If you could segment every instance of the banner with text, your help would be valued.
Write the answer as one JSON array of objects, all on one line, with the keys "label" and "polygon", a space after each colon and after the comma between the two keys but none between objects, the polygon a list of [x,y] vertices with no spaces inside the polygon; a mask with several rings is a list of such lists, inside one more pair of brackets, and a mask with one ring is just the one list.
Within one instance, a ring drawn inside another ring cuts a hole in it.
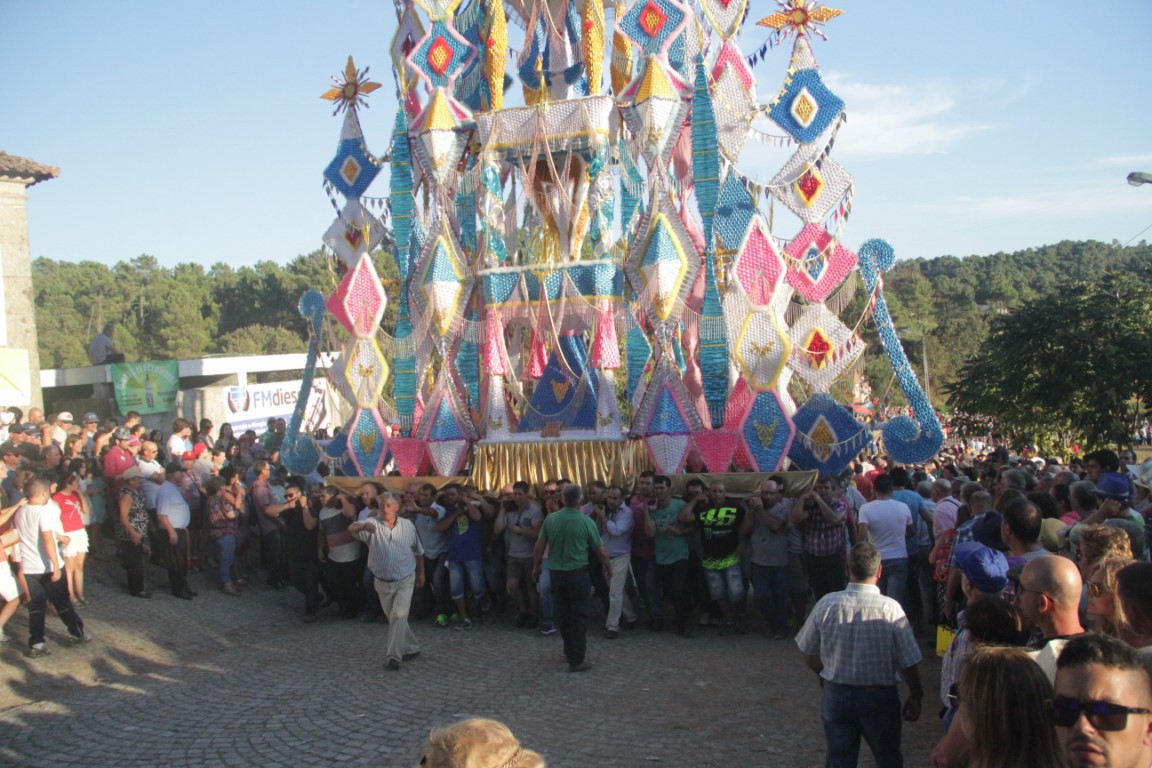
[{"label": "banner with text", "polygon": [[143,415],[175,411],[179,382],[178,361],[160,361],[156,362],[117,363],[110,364],[115,396],[120,413],[136,411]]},{"label": "banner with text", "polygon": [[[226,406],[227,420],[232,426],[234,434],[238,436],[251,428],[259,435],[266,431],[268,418],[281,418],[288,422],[296,405],[302,380],[231,387],[226,388]],[[316,428],[330,428],[326,381],[321,379],[313,381],[301,429],[301,433],[312,433]]]}]

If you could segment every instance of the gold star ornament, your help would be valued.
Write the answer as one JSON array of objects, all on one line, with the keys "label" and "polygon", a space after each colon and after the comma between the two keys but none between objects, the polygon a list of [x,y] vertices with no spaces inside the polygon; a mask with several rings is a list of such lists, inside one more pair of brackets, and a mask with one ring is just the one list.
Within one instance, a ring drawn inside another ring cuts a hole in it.
[{"label": "gold star ornament", "polygon": [[804,36],[817,35],[824,39],[828,39],[820,27],[826,23],[842,14],[842,10],[820,6],[817,0],[776,0],[781,9],[756,23],[757,25],[775,29],[779,40],[786,39],[789,35]]},{"label": "gold star ornament", "polygon": [[349,56],[342,78],[334,75],[331,80],[337,85],[321,95],[321,98],[335,102],[334,115],[345,110],[354,110],[367,105],[366,96],[381,87],[380,83],[367,80],[369,67],[360,70],[356,69],[352,56]]}]

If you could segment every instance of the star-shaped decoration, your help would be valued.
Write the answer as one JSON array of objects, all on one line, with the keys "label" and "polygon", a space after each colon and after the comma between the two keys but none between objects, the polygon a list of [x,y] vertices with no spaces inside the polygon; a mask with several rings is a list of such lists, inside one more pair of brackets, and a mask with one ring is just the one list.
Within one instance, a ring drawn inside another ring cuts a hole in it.
[{"label": "star-shaped decoration", "polygon": [[367,80],[369,67],[360,70],[356,69],[352,56],[350,55],[343,73],[342,80],[338,75],[331,78],[337,85],[320,96],[322,98],[336,103],[333,115],[345,110],[356,111],[360,106],[367,106],[366,95],[381,87],[380,83]]},{"label": "star-shaped decoration", "polygon": [[758,21],[757,25],[776,29],[776,42],[778,43],[794,33],[797,37],[817,35],[823,39],[828,39],[820,27],[832,19],[842,14],[843,10],[820,6],[818,0],[775,0],[781,9],[767,17]]}]

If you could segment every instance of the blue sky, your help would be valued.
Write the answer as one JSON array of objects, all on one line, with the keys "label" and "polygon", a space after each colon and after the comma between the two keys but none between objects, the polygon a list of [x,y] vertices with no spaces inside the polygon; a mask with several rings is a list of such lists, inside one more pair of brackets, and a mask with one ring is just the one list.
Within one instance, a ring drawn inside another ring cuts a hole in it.
[{"label": "blue sky", "polygon": [[[263,259],[282,263],[316,248],[335,214],[321,187],[321,172],[335,150],[341,123],[319,97],[350,54],[386,87],[374,93],[362,118],[369,149],[384,152],[395,116],[389,47],[396,22],[391,2],[208,0],[193,4],[130,0],[0,0],[0,126],[0,149],[61,168],[61,177],[30,189],[29,215],[32,256],[68,261],[91,259],[111,264],[148,252],[166,266],[182,262],[250,264]],[[984,254],[1074,239],[1128,242],[1152,223],[1152,186],[1132,188],[1123,181],[1130,170],[1152,171],[1152,2],[1138,0],[1101,4],[1063,0],[990,4],[893,0],[844,0],[827,4],[845,10],[812,45],[827,82],[847,103],[848,118],[832,154],[856,179],[855,208],[843,235],[850,248],[872,237],[886,237],[901,257]],[[768,180],[789,153],[749,143],[740,165],[749,175]],[[788,64],[789,46],[771,50],[755,70],[761,97],[776,92]],[[758,49],[767,31],[748,23],[739,40],[746,54]],[[749,22],[772,12],[775,4],[754,0]],[[386,194],[383,173],[368,194]]]}]

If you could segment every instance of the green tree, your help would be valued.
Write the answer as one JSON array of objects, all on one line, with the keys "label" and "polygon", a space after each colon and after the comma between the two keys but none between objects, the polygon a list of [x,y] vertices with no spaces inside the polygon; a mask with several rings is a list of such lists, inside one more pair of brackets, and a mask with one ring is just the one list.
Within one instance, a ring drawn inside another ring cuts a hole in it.
[{"label": "green tree", "polygon": [[1152,293],[1148,282],[1133,279],[1133,275],[1111,272],[1096,282],[1077,282],[993,320],[988,338],[979,353],[964,364],[950,392],[953,403],[965,411],[993,417],[1005,432],[1029,440],[1058,434],[1063,440],[1082,439],[1090,445],[1126,444],[1130,438],[1134,402],[1145,409],[1152,393],[1152,337],[1147,320],[1152,312]]}]

